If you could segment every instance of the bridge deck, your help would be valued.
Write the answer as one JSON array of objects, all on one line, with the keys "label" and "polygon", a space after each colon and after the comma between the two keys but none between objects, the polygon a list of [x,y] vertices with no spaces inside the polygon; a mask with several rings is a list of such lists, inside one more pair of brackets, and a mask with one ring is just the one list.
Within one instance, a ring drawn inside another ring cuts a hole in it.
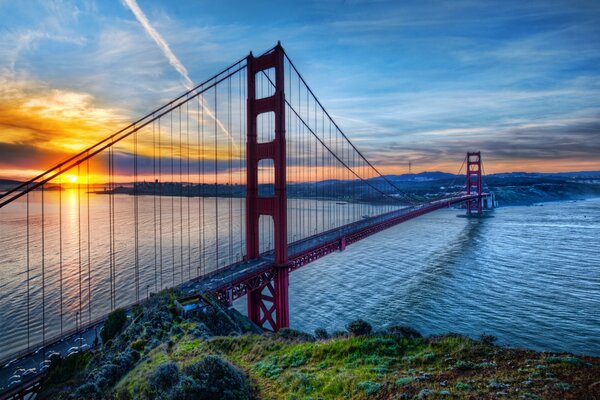
[{"label": "bridge deck", "polygon": [[[386,228],[433,211],[470,200],[477,197],[477,195],[466,195],[458,197],[445,199],[417,206],[403,208],[377,216],[368,218],[288,244],[289,263],[288,268],[294,270],[334,251],[342,250],[346,244],[351,244],[363,238]],[[253,290],[263,286],[272,276],[274,261],[273,252],[263,253],[258,259],[237,263],[226,267],[202,277],[185,283],[180,286],[183,290],[189,293],[197,293],[207,291],[217,292],[223,301],[230,302],[246,294],[248,290]],[[344,237],[345,243],[341,244]]]}]

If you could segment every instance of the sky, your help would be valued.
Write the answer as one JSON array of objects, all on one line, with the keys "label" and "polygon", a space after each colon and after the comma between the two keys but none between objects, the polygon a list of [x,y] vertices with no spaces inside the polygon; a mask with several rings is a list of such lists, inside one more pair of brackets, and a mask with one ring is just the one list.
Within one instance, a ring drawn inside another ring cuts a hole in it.
[{"label": "sky", "polygon": [[385,173],[405,173],[410,159],[413,172],[440,170],[456,173],[466,151],[482,150],[487,172],[600,170],[600,1],[476,1],[395,1],[373,0],[266,1],[48,0],[0,1],[0,178],[27,178],[80,149],[99,140],[253,51],[261,54],[279,40],[326,108],[354,143]]}]

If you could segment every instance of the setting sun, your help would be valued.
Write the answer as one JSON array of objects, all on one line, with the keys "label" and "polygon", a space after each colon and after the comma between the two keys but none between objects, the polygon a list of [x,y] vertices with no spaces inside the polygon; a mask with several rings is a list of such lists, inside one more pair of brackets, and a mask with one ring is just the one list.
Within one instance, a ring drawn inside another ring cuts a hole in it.
[{"label": "setting sun", "polygon": [[67,181],[68,182],[74,184],[74,183],[78,183],[79,180],[77,175],[66,175],[65,177]]}]

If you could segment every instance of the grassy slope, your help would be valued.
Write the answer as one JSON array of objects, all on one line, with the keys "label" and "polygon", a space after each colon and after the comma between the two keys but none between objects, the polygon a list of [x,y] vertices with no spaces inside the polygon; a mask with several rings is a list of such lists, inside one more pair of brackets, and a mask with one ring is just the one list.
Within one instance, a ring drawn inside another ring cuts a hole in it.
[{"label": "grassy slope", "polygon": [[487,345],[461,336],[447,336],[425,339],[408,339],[391,335],[374,335],[359,337],[342,337],[319,341],[312,341],[300,338],[287,338],[276,335],[253,335],[234,337],[219,337],[208,340],[192,339],[185,334],[169,348],[165,344],[150,351],[131,372],[118,383],[117,391],[127,391],[132,394],[147,384],[147,376],[159,363],[171,359],[183,366],[198,360],[207,354],[217,354],[242,367],[249,375],[260,399],[359,399],[374,398],[379,399],[412,398],[431,390],[428,398],[495,398],[499,396],[530,399],[542,398],[553,399],[561,398],[584,399],[600,398],[600,378],[600,358],[577,358],[567,355],[557,356],[529,351],[508,349]]}]

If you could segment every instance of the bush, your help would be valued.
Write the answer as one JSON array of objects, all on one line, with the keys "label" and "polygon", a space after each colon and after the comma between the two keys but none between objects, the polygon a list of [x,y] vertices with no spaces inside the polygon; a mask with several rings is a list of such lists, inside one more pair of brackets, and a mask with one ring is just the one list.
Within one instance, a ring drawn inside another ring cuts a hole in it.
[{"label": "bush", "polygon": [[144,339],[140,338],[135,340],[130,344],[130,346],[131,348],[138,351],[142,351],[146,345],[146,341]]},{"label": "bush", "polygon": [[103,393],[100,389],[95,382],[89,382],[83,384],[77,388],[73,394],[73,398],[79,399],[100,400],[104,398]]},{"label": "bush", "polygon": [[367,322],[358,318],[357,320],[352,321],[348,324],[346,328],[349,333],[354,336],[360,336],[369,335],[372,331],[372,326]]},{"label": "bush", "polygon": [[497,337],[493,335],[485,334],[485,333],[480,336],[479,340],[482,344],[490,346],[495,344],[494,343],[497,341]]},{"label": "bush", "polygon": [[175,385],[179,382],[179,370],[176,363],[169,361],[170,362],[165,362],[159,365],[150,376],[148,380],[148,383],[151,389],[156,392],[165,391],[169,389]]},{"label": "bush", "polygon": [[363,381],[358,383],[358,387],[362,390],[368,395],[373,395],[377,393],[380,389],[382,385],[382,384],[376,382],[368,381]]},{"label": "bush", "polygon": [[329,336],[327,332],[324,328],[317,328],[316,330],[315,328],[314,334],[315,338],[319,340],[324,340],[329,338]]},{"label": "bush", "polygon": [[121,332],[127,320],[127,315],[124,309],[118,308],[111,312],[108,316],[100,332],[101,340],[106,344],[110,340],[114,338],[117,334]]},{"label": "bush", "polygon": [[276,336],[283,339],[287,340],[298,341],[314,341],[314,337],[307,333],[289,328],[282,328],[276,332]]},{"label": "bush", "polygon": [[209,355],[197,362],[186,367],[184,371],[191,379],[184,381],[180,388],[187,396],[199,400],[207,400],[214,399],[229,400],[248,399],[250,396],[250,390],[244,372],[232,364],[218,356],[213,355]]},{"label": "bush", "polygon": [[47,379],[46,384],[50,385],[60,383],[64,383],[69,381],[85,370],[92,356],[89,352],[79,352],[71,355],[59,361],[56,361],[55,367],[50,371]]},{"label": "bush", "polygon": [[406,338],[411,339],[421,338],[423,336],[417,330],[411,327],[405,326],[392,326],[386,329],[387,333]]},{"label": "bush", "polygon": [[477,365],[470,361],[460,360],[454,364],[454,368],[458,370],[466,371],[467,370],[472,370],[477,368]]}]

